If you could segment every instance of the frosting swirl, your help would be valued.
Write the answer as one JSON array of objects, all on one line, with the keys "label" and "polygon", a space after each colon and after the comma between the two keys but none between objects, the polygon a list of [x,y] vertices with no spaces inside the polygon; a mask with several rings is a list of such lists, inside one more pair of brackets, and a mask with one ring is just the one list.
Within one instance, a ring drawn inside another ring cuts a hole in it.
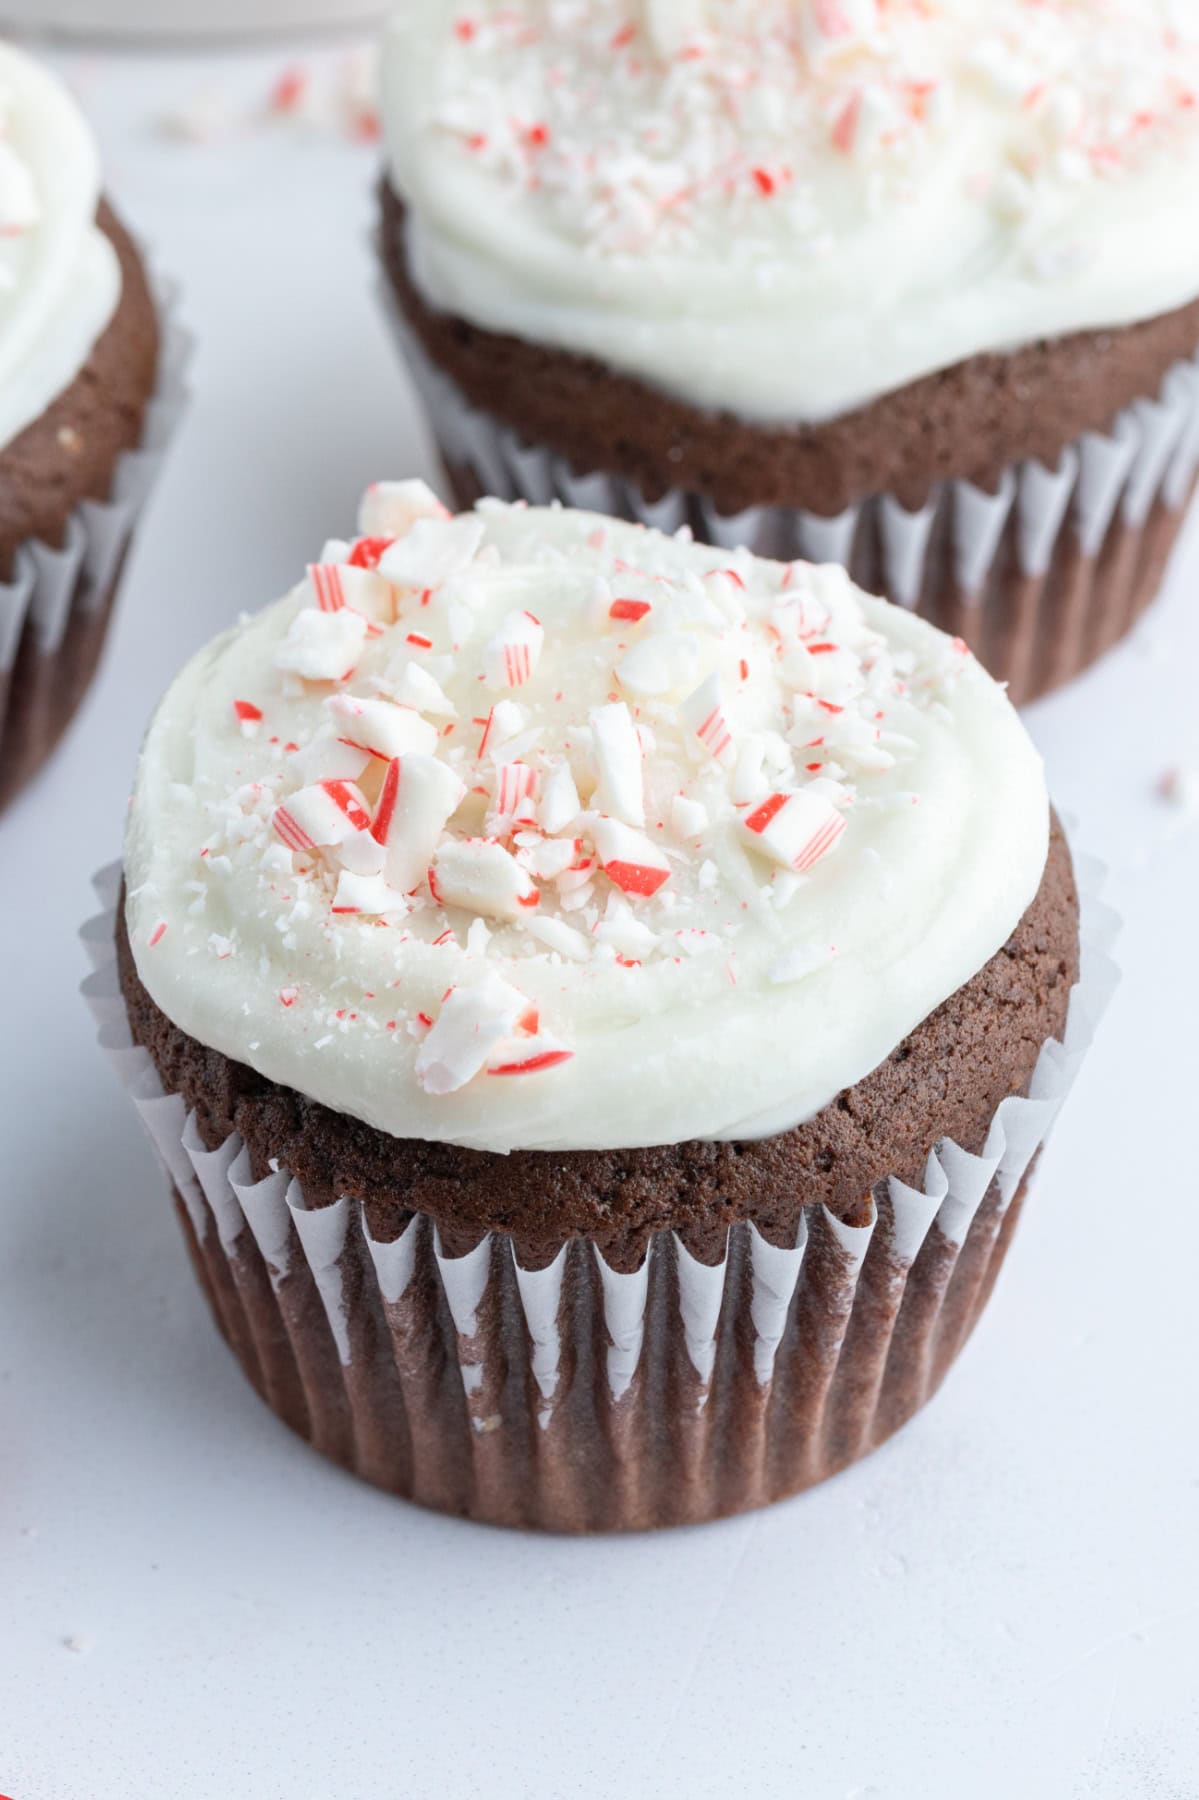
[{"label": "frosting swirl", "polygon": [[8,444],[73,382],[116,309],[122,283],[116,251],[94,222],[100,195],[99,157],[92,134],[62,82],[11,45],[0,43],[0,445]]},{"label": "frosting swirl", "polygon": [[1183,228],[1199,178],[1199,18],[1184,0],[767,0],[476,0],[411,0],[391,25],[384,63],[384,109],[393,181],[410,206],[409,262],[428,302],[489,329],[596,357],[699,405],[764,420],[822,421],[970,356],[1090,328],[1120,326],[1168,311],[1199,297],[1199,240]]},{"label": "frosting swirl", "polygon": [[1036,893],[1047,857],[1048,809],[1040,762],[1006,697],[964,649],[913,616],[857,592],[840,569],[765,562],[585,514],[487,503],[453,520],[419,482],[371,489],[355,542],[332,541],[292,594],[219,638],[189,664],[156,712],[140,763],[126,846],[128,932],[142,981],[183,1030],[264,1074],[391,1133],[497,1150],[607,1147],[763,1135],[800,1123],[869,1071],[1000,948]]}]

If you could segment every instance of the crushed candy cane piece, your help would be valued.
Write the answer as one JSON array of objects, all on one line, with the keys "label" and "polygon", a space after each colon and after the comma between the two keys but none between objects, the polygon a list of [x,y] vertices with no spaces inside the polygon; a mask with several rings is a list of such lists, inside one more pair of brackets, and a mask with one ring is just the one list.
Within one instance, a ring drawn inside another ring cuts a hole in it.
[{"label": "crushed candy cane piece", "polygon": [[409,903],[406,897],[388,884],[382,873],[358,874],[344,868],[340,871],[331,910],[336,914],[362,914],[383,917],[403,916],[409,909]]},{"label": "crushed candy cane piece", "polygon": [[590,721],[598,779],[596,798],[601,811],[630,826],[641,827],[645,822],[641,744],[627,705],[622,701],[591,710]]},{"label": "crushed candy cane piece", "polygon": [[361,698],[345,694],[336,694],[327,699],[326,706],[338,736],[373,756],[387,761],[414,751],[431,754],[438,744],[439,730],[411,708],[382,698]]},{"label": "crushed candy cane piece", "polygon": [[699,641],[689,634],[662,631],[648,636],[627,652],[617,666],[616,674],[622,689],[636,698],[649,699],[688,689],[699,676],[702,651]]},{"label": "crushed candy cane piece", "polygon": [[500,844],[491,839],[460,839],[445,841],[436,852],[430,886],[439,903],[465,908],[492,919],[513,920],[540,904],[540,890],[512,854]]},{"label": "crushed candy cane piece", "polygon": [[677,795],[672,798],[671,807],[671,825],[677,837],[684,838],[693,838],[705,831],[710,823],[707,808],[703,804],[681,795]]},{"label": "crushed candy cane piece", "polygon": [[637,623],[652,611],[651,602],[643,600],[630,598],[619,598],[612,601],[608,609],[608,617],[615,621]]},{"label": "crushed candy cane piece", "polygon": [[669,880],[670,868],[665,857],[645,835],[612,818],[599,818],[592,827],[596,848],[604,873],[624,893],[643,898],[652,897]]},{"label": "crushed candy cane piece", "polygon": [[305,607],[295,614],[287,635],[275,658],[275,667],[311,681],[339,681],[350,677],[361,655],[367,636],[367,618],[357,611],[346,608],[326,613],[314,607]]},{"label": "crushed candy cane piece", "polygon": [[534,911],[523,922],[523,928],[527,935],[551,951],[573,961],[585,961],[591,956],[591,944],[585,935],[560,919]]},{"label": "crushed candy cane piece", "polygon": [[744,842],[783,866],[803,874],[833,847],[845,829],[845,819],[829,801],[810,787],[802,790],[776,791],[758,805],[739,822]]},{"label": "crushed candy cane piece", "polygon": [[507,615],[498,631],[488,643],[484,652],[484,673],[487,684],[493,688],[522,686],[530,680],[539,660],[544,643],[544,631],[539,620],[527,610],[514,610]]},{"label": "crushed candy cane piece", "polygon": [[487,1076],[509,1076],[532,1075],[558,1066],[572,1058],[574,1053],[549,1034],[541,1033],[517,1041],[497,1052],[497,1060],[487,1062]]},{"label": "crushed candy cane piece", "polygon": [[418,518],[408,531],[385,551],[378,565],[380,574],[394,586],[419,590],[434,589],[469,567],[480,547],[485,529],[484,520],[469,514],[455,518]]},{"label": "crushed candy cane piece", "polygon": [[414,751],[389,763],[371,825],[372,836],[386,849],[385,872],[389,883],[403,893],[411,892],[425,876],[446,824],[462,800],[466,788],[451,768],[436,758]]},{"label": "crushed candy cane piece", "polygon": [[569,764],[561,763],[551,769],[542,782],[540,798],[537,805],[537,819],[542,829],[549,835],[554,835],[566,829],[575,822],[581,809],[579,797]]},{"label": "crushed candy cane piece", "polygon": [[305,847],[337,844],[354,831],[369,830],[370,816],[363,796],[354,784],[339,780],[327,780],[298,791],[290,797],[287,807],[277,808],[276,827],[281,836],[297,834]]},{"label": "crushed candy cane piece", "polygon": [[498,764],[495,771],[491,816],[508,827],[515,821],[535,821],[534,801],[539,781],[537,769],[519,761]]},{"label": "crushed candy cane piece", "polygon": [[348,608],[361,613],[369,620],[380,623],[391,623],[395,615],[395,595],[391,585],[374,570],[336,562],[324,562],[310,565],[307,572],[307,590],[313,604],[322,612],[335,612]]},{"label": "crushed candy cane piece", "polygon": [[577,841],[566,838],[541,838],[535,833],[518,833],[515,838],[517,860],[539,881],[557,880],[571,868],[577,853]]},{"label": "crushed candy cane piece", "polygon": [[412,660],[407,660],[395,681],[394,692],[397,701],[423,714],[441,718],[457,718],[457,707],[448,697],[439,683],[429,671]]},{"label": "crushed candy cane piece", "polygon": [[396,481],[379,481],[369,485],[360,503],[358,514],[358,530],[361,537],[394,539],[404,536],[419,519],[449,520],[451,513],[422,479],[408,479]]},{"label": "crushed candy cane piece", "polygon": [[451,988],[417,1054],[416,1077],[421,1089],[432,1096],[442,1096],[457,1091],[483,1070],[495,1049],[514,1035],[519,1020],[528,1008],[527,998],[497,975],[489,971],[478,983]]},{"label": "crushed candy cane piece", "polygon": [[356,783],[370,764],[369,753],[330,731],[322,733],[294,752],[289,769],[289,776],[302,787],[326,780],[347,780]]},{"label": "crushed candy cane piece", "polygon": [[714,672],[681,703],[680,711],[684,724],[718,762],[733,759],[735,755],[732,736],[722,706],[720,676]]}]

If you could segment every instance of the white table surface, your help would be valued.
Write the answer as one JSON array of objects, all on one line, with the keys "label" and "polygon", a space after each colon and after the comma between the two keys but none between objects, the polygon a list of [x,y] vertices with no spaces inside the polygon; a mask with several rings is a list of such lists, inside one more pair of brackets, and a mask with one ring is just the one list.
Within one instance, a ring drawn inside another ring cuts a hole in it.
[{"label": "white table surface", "polygon": [[1167,766],[1198,767],[1199,530],[1147,624],[1097,671],[1030,715],[1060,805],[1080,816],[1085,844],[1111,864],[1109,896],[1124,914],[1123,984],[1054,1138],[993,1304],[939,1399],[895,1441],[821,1490],[763,1514],[667,1535],[578,1542],[508,1534],[424,1514],[354,1481],[311,1453],[264,1410],[209,1325],[147,1144],[98,1051],[78,990],[90,871],[116,854],[131,770],[148,710],[185,655],[230,618],[279,594],[373,476],[432,471],[426,438],[374,304],[368,244],[374,153],[322,132],[244,123],[203,146],[170,142],[156,126],[165,111],[239,120],[284,60],[279,50],[236,59],[65,58],[103,137],[111,192],[181,282],[198,337],[194,404],[137,549],[103,675],[53,766],[0,823],[0,995],[7,1048],[0,1131],[0,1793],[24,1800],[319,1796],[324,1800],[740,1796],[752,1800],[1187,1800],[1199,1793],[1199,1437],[1194,1429],[1195,1275],[1190,1258],[1199,829],[1154,794]]}]

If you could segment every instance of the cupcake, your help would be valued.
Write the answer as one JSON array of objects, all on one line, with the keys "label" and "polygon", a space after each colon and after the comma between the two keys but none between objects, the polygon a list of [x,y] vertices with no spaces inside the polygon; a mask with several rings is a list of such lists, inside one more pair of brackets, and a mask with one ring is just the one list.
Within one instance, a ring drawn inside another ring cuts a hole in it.
[{"label": "cupcake", "polygon": [[844,562],[856,580],[964,638],[1019,703],[1070,679],[1122,636],[1156,591],[1194,482],[1199,448],[1199,246],[1188,226],[1199,168],[1199,21],[1175,0],[1029,1],[823,0],[514,6],[493,0],[468,7],[410,0],[391,25],[383,63],[387,164],[379,244],[392,308],[460,503],[486,492],[543,503],[554,497],[777,557]]},{"label": "cupcake", "polygon": [[125,846],[123,895],[92,990],[112,1047],[169,1166],[182,1229],[219,1325],[258,1391],[293,1429],[355,1472],[414,1500],[482,1520],[574,1531],[664,1525],[756,1507],[823,1479],[888,1437],[934,1390],[975,1321],[1007,1248],[1032,1162],[1086,1034],[1075,873],[1033,748],[1007,698],[960,641],[853,586],[843,569],[764,561],[588,513],[487,501],[453,518],[418,481],[368,491],[354,540],[331,540],[289,596],[235,626],[191,661],[157,709],[140,760]]},{"label": "cupcake", "polygon": [[179,407],[180,342],[164,330],[138,248],[102,195],[97,150],[89,128],[58,78],[11,46],[0,42],[0,808],[33,776],[60,738],[88,687],[100,654],[132,527]]}]

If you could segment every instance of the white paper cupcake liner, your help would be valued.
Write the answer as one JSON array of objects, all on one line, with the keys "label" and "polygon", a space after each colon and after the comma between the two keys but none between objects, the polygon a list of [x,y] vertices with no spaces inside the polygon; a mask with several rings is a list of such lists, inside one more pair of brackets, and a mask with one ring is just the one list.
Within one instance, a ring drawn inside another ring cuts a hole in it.
[{"label": "white paper cupcake liner", "polygon": [[140,442],[116,460],[109,499],[81,501],[67,520],[60,547],[31,538],[16,550],[11,579],[0,584],[0,807],[45,758],[83,696],[99,656],[108,615],[131,537],[159,474],[187,401],[186,373],[194,342],[178,319],[177,288],[154,277],[151,282],[159,322],[160,348],[155,391],[146,406]]},{"label": "white paper cupcake liner", "polygon": [[1108,952],[1117,922],[1097,898],[1099,866],[1075,861],[1083,908],[1083,953],[1062,1040],[1044,1044],[1027,1093],[999,1105],[980,1156],[944,1139],[930,1155],[921,1189],[892,1177],[875,1185],[864,1225],[846,1225],[821,1205],[806,1210],[792,1248],[774,1247],[750,1223],[732,1227],[722,1263],[699,1263],[672,1231],[658,1234],[636,1273],[614,1272],[589,1242],[572,1241],[542,1270],[521,1269],[509,1239],[495,1233],[463,1256],[446,1256],[432,1221],[417,1214],[393,1242],[372,1238],[362,1206],[346,1197],[316,1208],[285,1167],[257,1181],[239,1136],[208,1150],[181,1096],[165,1091],[148,1053],[131,1041],[113,947],[120,864],[95,879],[105,909],[81,933],[95,967],[83,986],[104,1047],[158,1151],[176,1195],[195,1264],[221,1328],[263,1398],[311,1443],[361,1475],[420,1503],[494,1522],[574,1531],[685,1523],[764,1504],[816,1482],[875,1447],[918,1409],[937,1387],[984,1305],[1011,1234],[1030,1167],[1066,1095],[1117,980]]},{"label": "white paper cupcake liner", "polygon": [[912,512],[891,495],[873,495],[832,518],[776,505],[722,516],[704,496],[676,490],[651,503],[635,484],[615,473],[580,473],[549,448],[525,445],[511,428],[471,404],[448,376],[433,363],[407,320],[389,283],[382,281],[382,302],[424,404],[441,453],[453,475],[462,472],[481,493],[543,505],[556,501],[672,531],[688,525],[704,541],[777,559],[841,563],[868,591],[878,591],[965,640],[1020,704],[1070,678],[1119,640],[1154,594],[1199,468],[1199,356],[1171,367],[1158,393],[1123,410],[1107,433],[1088,433],[1064,449],[1054,470],[1030,460],[1008,468],[992,494],[963,479],[937,484],[924,507]]}]

